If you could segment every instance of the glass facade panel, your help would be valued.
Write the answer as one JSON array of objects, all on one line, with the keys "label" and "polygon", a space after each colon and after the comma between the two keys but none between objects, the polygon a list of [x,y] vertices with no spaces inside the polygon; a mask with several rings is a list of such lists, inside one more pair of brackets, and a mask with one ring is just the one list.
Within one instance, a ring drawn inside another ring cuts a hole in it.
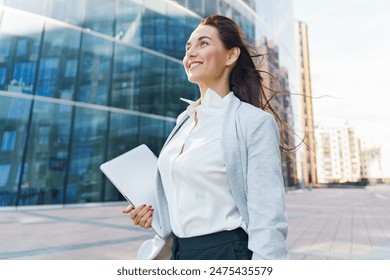
[{"label": "glass facade panel", "polygon": [[0,68],[4,76],[1,80],[1,89],[13,92],[32,94],[38,60],[38,55],[43,25],[43,21],[19,14],[12,11],[4,11],[0,29]]},{"label": "glass facade panel", "polygon": [[86,0],[50,0],[49,2],[48,15],[50,17],[62,21],[77,25],[81,25],[84,21],[85,15]]},{"label": "glass facade panel", "polygon": [[165,59],[156,56],[149,53],[143,52],[142,57],[141,88],[139,104],[139,110],[142,112],[155,114],[162,115],[166,114],[165,110],[164,99],[165,75],[164,76],[165,68]]},{"label": "glass facade panel", "polygon": [[142,45],[142,27],[143,7],[141,0],[117,0],[117,13],[116,28],[115,37],[126,42],[131,42],[135,44]]},{"label": "glass facade panel", "polygon": [[164,120],[147,117],[140,117],[139,130],[139,143],[143,143],[149,147],[157,156],[161,148],[165,139],[164,130],[165,121]]},{"label": "glass facade panel", "polygon": [[7,6],[26,11],[42,15],[46,15],[48,0],[31,1],[21,0],[6,0],[6,4]]},{"label": "glass facade panel", "polygon": [[19,205],[50,204],[54,204],[63,203],[63,194],[65,183],[65,176],[67,172],[71,126],[72,106],[36,101],[34,105],[27,149],[26,161],[26,165],[23,171],[22,181],[19,199]]},{"label": "glass facade panel", "polygon": [[[139,144],[139,118],[138,116],[121,113],[110,113],[110,123],[108,144],[107,153],[107,158],[111,159],[135,147]],[[104,200],[109,201],[123,199],[123,197],[109,181],[110,180],[106,180],[105,191],[105,196]]]},{"label": "glass facade panel", "polygon": [[86,0],[85,18],[84,23],[84,27],[100,33],[108,35],[113,37],[114,31],[115,14],[116,4],[116,0]]},{"label": "glass facade panel", "polygon": [[69,100],[73,98],[77,71],[79,49],[80,45],[80,32],[65,28],[62,28],[54,24],[46,23],[45,33],[44,33],[42,54],[40,61],[39,72],[36,91],[36,95],[49,96]]},{"label": "glass facade panel", "polygon": [[31,102],[31,100],[13,98],[2,96],[0,94],[0,141],[1,145],[0,154],[0,206],[7,206],[16,205],[16,200],[19,186],[21,162],[23,162],[23,153],[26,140],[26,135]]},{"label": "glass facade panel", "polygon": [[119,108],[135,110],[139,110],[139,101],[141,81],[141,51],[125,45],[117,44],[115,46],[113,75],[112,82],[112,89],[111,106]]},{"label": "glass facade panel", "polygon": [[170,56],[177,58],[181,60],[184,56],[185,49],[185,45],[191,33],[189,33],[186,27],[186,15],[182,11],[178,10],[170,5],[167,5],[167,29],[168,31],[166,39],[165,39],[167,43],[165,53]]},{"label": "glass facade panel", "polygon": [[166,25],[165,6],[166,6],[165,2],[159,2],[148,0],[144,2],[146,2],[146,7],[144,15],[142,18],[142,44],[144,47],[152,49],[159,52],[164,52],[166,49],[166,40],[165,40],[167,32]]},{"label": "glass facade panel", "polygon": [[101,201],[102,197],[102,174],[99,168],[105,160],[106,139],[108,119],[108,112],[88,108],[76,107],[73,125],[73,131],[71,155],[69,171],[66,188],[65,199],[65,203],[76,203]]},{"label": "glass facade panel", "polygon": [[165,108],[165,116],[176,118],[180,112],[182,112],[188,105],[188,103],[181,101],[180,98],[184,98],[192,100],[196,100],[199,96],[199,91],[196,85],[189,83],[186,76],[183,65],[170,61],[166,61],[165,80],[165,89],[166,93],[164,98]]},{"label": "glass facade panel", "polygon": [[111,63],[113,52],[113,43],[87,33],[82,35],[82,45],[80,59],[80,64],[79,87],[76,96],[76,100],[82,102],[106,105],[109,97],[111,74]]}]

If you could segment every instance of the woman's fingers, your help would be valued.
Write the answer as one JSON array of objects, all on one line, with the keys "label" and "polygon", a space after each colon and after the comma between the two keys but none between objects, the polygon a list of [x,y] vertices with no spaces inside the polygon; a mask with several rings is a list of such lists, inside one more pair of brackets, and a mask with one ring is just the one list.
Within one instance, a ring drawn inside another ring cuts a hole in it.
[{"label": "woman's fingers", "polygon": [[135,225],[138,225],[145,228],[150,228],[152,223],[152,219],[154,208],[153,210],[152,206],[148,206],[144,204],[135,208],[134,207],[130,205],[125,210],[121,211],[126,214],[130,214],[130,217],[133,221]]},{"label": "woman's fingers", "polygon": [[143,215],[139,222],[139,225],[144,228],[150,228],[151,226],[153,213],[153,209],[148,210],[145,214],[146,215]]},{"label": "woman's fingers", "polygon": [[133,205],[129,205],[126,209],[122,211],[122,213],[127,214],[131,212],[134,208],[134,206]]},{"label": "woman's fingers", "polygon": [[149,219],[148,213],[151,209],[151,206],[145,206],[147,205],[140,207],[139,211],[138,208],[138,207],[130,213],[131,217],[136,225],[140,225],[141,220],[145,223],[146,222],[144,218],[144,220],[142,220],[144,217],[145,215],[147,220],[148,217]]}]

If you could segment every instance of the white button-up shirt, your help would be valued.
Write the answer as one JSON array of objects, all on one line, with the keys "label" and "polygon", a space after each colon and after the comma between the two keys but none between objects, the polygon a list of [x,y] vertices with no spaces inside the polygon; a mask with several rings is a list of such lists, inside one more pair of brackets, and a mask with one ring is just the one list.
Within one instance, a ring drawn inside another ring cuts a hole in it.
[{"label": "white button-up shirt", "polygon": [[202,102],[193,102],[186,108],[190,117],[177,132],[160,154],[158,162],[158,166],[169,208],[169,214],[172,230],[178,237],[192,237],[221,231],[234,229],[243,225],[243,220],[238,210],[230,190],[223,158],[221,142],[223,121],[226,108],[233,93],[231,92],[223,98],[212,90],[208,89]]}]

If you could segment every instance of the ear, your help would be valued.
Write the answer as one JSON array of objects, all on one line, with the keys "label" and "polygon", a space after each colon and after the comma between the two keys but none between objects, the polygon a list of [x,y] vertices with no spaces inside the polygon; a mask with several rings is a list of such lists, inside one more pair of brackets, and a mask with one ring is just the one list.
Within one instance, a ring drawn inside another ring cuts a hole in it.
[{"label": "ear", "polygon": [[239,47],[235,47],[231,49],[230,49],[228,53],[228,55],[225,66],[230,66],[234,65],[234,64],[237,60],[240,54],[240,49]]}]

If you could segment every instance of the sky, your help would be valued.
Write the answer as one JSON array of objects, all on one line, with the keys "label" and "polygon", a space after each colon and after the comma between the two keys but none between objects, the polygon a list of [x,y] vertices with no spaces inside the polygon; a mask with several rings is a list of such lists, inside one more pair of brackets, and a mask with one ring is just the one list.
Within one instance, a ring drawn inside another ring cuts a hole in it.
[{"label": "sky", "polygon": [[314,122],[327,125],[340,125],[348,122],[354,129],[358,137],[371,144],[381,146],[382,152],[383,175],[390,178],[390,0],[385,0],[294,0],[296,19],[304,22],[308,25],[312,91],[313,96],[329,95],[333,97],[315,98],[313,102]]}]

